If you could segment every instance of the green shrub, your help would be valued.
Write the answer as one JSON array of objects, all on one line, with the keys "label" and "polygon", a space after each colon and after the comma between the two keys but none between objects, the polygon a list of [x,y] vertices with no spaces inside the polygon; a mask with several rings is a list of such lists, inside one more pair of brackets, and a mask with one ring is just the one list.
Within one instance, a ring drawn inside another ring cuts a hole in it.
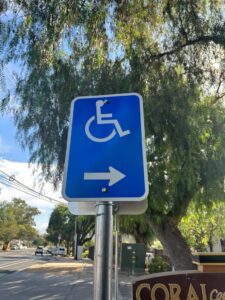
[{"label": "green shrub", "polygon": [[171,271],[171,267],[168,261],[164,257],[160,256],[155,256],[155,259],[154,257],[149,265],[148,269],[149,273],[153,273],[164,272]]},{"label": "green shrub", "polygon": [[85,248],[88,248],[95,245],[95,241],[94,240],[91,240],[87,241],[84,245]]},{"label": "green shrub", "polygon": [[82,258],[87,258],[89,254],[89,250],[85,250],[82,254]]}]

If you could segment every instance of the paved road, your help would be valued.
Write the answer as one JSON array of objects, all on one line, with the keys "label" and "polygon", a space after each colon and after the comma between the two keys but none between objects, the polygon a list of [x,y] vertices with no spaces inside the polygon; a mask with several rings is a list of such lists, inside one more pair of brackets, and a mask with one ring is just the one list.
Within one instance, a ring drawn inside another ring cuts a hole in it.
[{"label": "paved road", "polygon": [[0,277],[1,277],[7,274],[17,271],[21,271],[32,265],[37,263],[38,262],[43,262],[43,263],[51,259],[52,259],[49,255],[45,256],[35,256],[34,253],[35,249],[25,249],[21,250],[14,250],[5,252],[1,251],[0,254]]},{"label": "paved road", "polygon": [[[93,299],[92,295],[93,291],[93,265],[89,262],[76,262],[72,259],[59,257],[52,257],[48,255],[40,256],[34,256],[32,251],[25,252],[21,251],[16,251],[5,253],[0,252],[0,299],[9,300],[61,300],[65,299],[66,300],[89,300]],[[131,292],[130,278],[120,273],[119,280],[119,295],[118,300],[127,300],[132,299]]]}]

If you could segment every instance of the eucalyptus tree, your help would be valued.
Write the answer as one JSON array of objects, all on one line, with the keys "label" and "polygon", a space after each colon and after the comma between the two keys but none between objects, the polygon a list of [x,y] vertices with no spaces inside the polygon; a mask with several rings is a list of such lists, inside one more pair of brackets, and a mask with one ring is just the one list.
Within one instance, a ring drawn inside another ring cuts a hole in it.
[{"label": "eucalyptus tree", "polygon": [[[149,208],[147,212],[148,223],[169,253],[172,263],[176,269],[192,268],[191,253],[177,227],[191,200],[202,198],[206,202],[216,196],[224,200],[223,184],[225,159],[224,148],[224,108],[223,103],[224,93],[224,64],[225,26],[224,5],[221,1],[213,0],[187,1],[173,0],[149,1],[145,0],[129,1],[77,1],[63,0],[57,1],[37,0],[33,1],[23,0],[4,1],[9,7],[1,11],[0,20],[6,28],[1,34],[4,42],[3,52],[4,62],[16,61],[19,69],[16,93],[16,105],[5,100],[0,107],[3,110],[12,108],[18,131],[18,137],[23,147],[28,147],[30,151],[30,160],[40,163],[45,177],[57,186],[62,177],[68,128],[69,105],[75,96],[105,94],[124,92],[139,92],[144,99],[149,175]],[[57,168],[52,168],[53,163]]]}]

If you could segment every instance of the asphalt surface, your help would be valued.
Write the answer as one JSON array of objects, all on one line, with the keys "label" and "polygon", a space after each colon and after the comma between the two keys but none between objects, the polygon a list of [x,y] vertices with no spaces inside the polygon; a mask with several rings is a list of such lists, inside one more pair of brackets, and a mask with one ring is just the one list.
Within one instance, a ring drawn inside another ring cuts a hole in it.
[{"label": "asphalt surface", "polygon": [[[93,299],[93,264],[89,261],[80,261],[76,262],[72,259],[58,258],[54,261],[44,262],[38,262],[27,268],[19,271],[7,273],[0,277],[0,299],[21,300],[39,300],[41,299],[46,300],[61,299],[70,300],[74,299],[81,300],[89,300]],[[128,275],[119,273],[119,279],[118,300],[132,299],[131,284],[131,279]],[[115,299],[114,286],[114,279],[112,282],[112,289],[113,299]]]},{"label": "asphalt surface", "polygon": [[24,250],[2,251],[0,251],[0,277],[1,277],[6,273],[10,273],[18,271],[21,271],[29,267],[38,262],[42,262],[44,263],[51,260],[55,259],[49,255],[40,256],[42,255],[34,256],[35,249],[24,249]]}]

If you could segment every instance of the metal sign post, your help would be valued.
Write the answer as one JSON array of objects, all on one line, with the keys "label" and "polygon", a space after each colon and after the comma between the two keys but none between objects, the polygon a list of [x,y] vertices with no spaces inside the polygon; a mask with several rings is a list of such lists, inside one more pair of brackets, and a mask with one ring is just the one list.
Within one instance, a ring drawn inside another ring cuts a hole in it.
[{"label": "metal sign post", "polygon": [[96,237],[95,246],[95,255],[94,259],[95,263],[94,276],[94,300],[112,300],[112,288],[111,284],[112,280],[112,242],[113,238],[112,234],[113,230],[113,210],[112,206],[113,206],[112,202],[99,202],[97,205],[95,237]]},{"label": "metal sign post", "polygon": [[75,215],[74,230],[74,260],[77,260],[77,220],[78,216]]},{"label": "metal sign post", "polygon": [[114,219],[115,225],[115,300],[118,300],[118,239],[119,223],[119,218],[115,215]]}]

